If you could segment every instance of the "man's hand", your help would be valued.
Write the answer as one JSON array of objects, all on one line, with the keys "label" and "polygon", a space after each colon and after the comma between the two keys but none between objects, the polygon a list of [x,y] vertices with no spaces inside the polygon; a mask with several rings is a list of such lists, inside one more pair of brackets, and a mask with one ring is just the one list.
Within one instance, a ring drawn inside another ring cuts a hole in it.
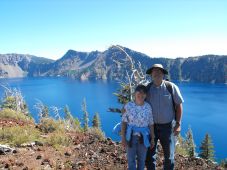
[{"label": "man's hand", "polygon": [[181,130],[181,125],[178,123],[177,122],[174,128],[174,136],[178,136]]},{"label": "man's hand", "polygon": [[154,139],[151,139],[150,144],[150,149],[153,149],[155,145],[155,143]]}]

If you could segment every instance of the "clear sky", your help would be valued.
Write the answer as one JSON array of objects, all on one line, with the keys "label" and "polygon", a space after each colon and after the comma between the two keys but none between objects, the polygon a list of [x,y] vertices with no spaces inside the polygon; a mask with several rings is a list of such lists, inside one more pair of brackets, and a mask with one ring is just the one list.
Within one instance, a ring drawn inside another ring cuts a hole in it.
[{"label": "clear sky", "polygon": [[13,53],[31,54],[54,59],[58,59],[64,55],[69,49],[88,52],[96,50],[102,51],[106,50],[109,46],[118,44],[146,54],[152,57],[186,57],[207,54],[212,54],[227,55],[227,0],[0,0],[0,54]]}]

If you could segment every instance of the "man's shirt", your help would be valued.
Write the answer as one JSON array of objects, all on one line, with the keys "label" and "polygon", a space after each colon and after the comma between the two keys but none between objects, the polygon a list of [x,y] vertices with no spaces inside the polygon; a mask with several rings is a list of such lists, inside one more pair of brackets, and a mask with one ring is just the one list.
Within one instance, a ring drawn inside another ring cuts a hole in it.
[{"label": "man's shirt", "polygon": [[[163,81],[161,85],[157,87],[154,84],[154,83],[151,85],[149,90],[147,94],[147,101],[151,106],[152,107],[154,123],[161,124],[170,123],[175,117],[175,113],[173,105],[172,97],[165,84],[164,81]],[[176,105],[180,104],[184,101],[179,89],[175,84],[171,82],[172,87],[172,91],[173,99]]]}]

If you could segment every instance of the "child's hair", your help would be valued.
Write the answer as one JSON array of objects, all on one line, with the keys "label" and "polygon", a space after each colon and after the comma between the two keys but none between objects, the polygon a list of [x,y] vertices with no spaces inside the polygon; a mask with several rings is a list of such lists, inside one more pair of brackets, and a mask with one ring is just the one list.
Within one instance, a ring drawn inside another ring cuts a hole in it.
[{"label": "child's hair", "polygon": [[147,89],[146,86],[145,86],[141,84],[140,84],[135,88],[135,92],[142,92],[146,94],[147,93]]}]

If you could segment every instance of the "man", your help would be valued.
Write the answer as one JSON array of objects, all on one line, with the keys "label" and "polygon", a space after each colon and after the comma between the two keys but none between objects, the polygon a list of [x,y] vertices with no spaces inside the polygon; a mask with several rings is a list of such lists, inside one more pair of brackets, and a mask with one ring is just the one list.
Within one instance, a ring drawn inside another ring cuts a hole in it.
[{"label": "man", "polygon": [[154,128],[155,137],[154,142],[155,142],[154,147],[148,150],[147,155],[147,163],[146,161],[147,170],[155,170],[156,162],[156,155],[157,145],[158,139],[162,146],[164,154],[164,170],[174,170],[174,156],[175,136],[179,134],[181,129],[182,107],[183,98],[182,97],[178,87],[174,83],[165,81],[164,77],[169,71],[165,70],[161,64],[155,64],[145,72],[150,75],[154,81],[147,86],[148,90],[147,95],[147,101],[152,107],[153,112]]}]

